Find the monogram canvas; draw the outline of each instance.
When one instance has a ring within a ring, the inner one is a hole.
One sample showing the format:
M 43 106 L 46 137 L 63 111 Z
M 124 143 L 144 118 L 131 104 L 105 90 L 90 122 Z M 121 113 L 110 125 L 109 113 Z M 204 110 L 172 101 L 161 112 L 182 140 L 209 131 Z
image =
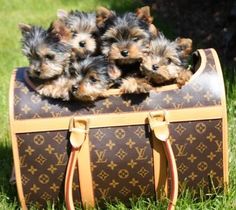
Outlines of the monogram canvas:
M 222 102 L 220 98 L 222 91 L 216 84 L 219 79 L 217 75 L 215 63 L 212 54 L 210 50 L 205 50 L 207 62 L 205 63 L 203 72 L 191 82 L 180 89 L 171 90 L 159 92 L 152 92 L 149 94 L 128 94 L 121 96 L 111 96 L 105 99 L 96 101 L 95 104 L 90 104 L 77 101 L 71 102 L 70 103 L 48 98 L 43 98 L 27 85 L 24 78 L 26 68 L 21 68 L 17 70 L 16 77 L 17 79 L 15 84 L 14 95 L 14 101 L 15 119 L 23 119 L 42 118 L 83 115 L 92 114 L 115 113 L 145 111 L 165 109 L 175 109 L 210 106 L 218 105 Z

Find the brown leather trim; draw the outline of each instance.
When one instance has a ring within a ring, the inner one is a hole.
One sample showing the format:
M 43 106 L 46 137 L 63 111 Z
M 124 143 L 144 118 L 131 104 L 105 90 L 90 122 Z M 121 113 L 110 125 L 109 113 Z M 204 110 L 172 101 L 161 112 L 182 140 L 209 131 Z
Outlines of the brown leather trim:
M 73 148 L 72 148 L 66 171 L 65 183 L 65 187 L 64 191 L 65 201 L 67 210 L 74 210 L 74 204 L 72 192 L 72 186 L 74 174 L 74 170 L 76 165 L 77 157 L 76 158 L 77 152 L 77 150 Z
M 168 161 L 168 166 L 170 173 L 171 185 L 171 189 L 169 201 L 168 208 L 166 209 L 170 210 L 174 210 L 177 201 L 178 193 L 178 183 L 179 185 L 178 178 L 178 172 L 176 163 L 175 158 L 170 141 L 167 138 L 167 140 L 163 142 L 163 146 L 165 151 L 166 157 Z
M 9 110 L 10 128 L 10 132 L 11 136 L 12 146 L 13 155 L 15 172 L 17 189 L 19 201 L 23 210 L 27 210 L 26 202 L 24 196 L 24 195 L 21 178 L 20 164 L 18 147 L 17 140 L 15 133 L 14 116 L 14 86 L 15 82 L 16 70 L 14 70 L 12 74 L 10 82 L 9 95 Z
M 166 179 L 167 181 L 167 164 L 165 156 L 165 153 L 161 141 L 156 141 L 154 135 L 155 134 L 152 134 L 153 144 L 153 154 L 154 172 L 154 176 L 155 188 L 157 200 L 159 200 L 162 198 L 163 194 L 167 194 L 166 183 L 167 185 Z
M 67 209 L 71 210 L 75 209 L 73 201 L 72 192 L 72 184 L 74 173 L 76 163 L 77 165 L 79 180 L 81 199 L 84 207 L 94 207 L 95 204 L 94 197 L 92 181 L 92 176 L 90 163 L 91 163 L 90 159 L 89 138 L 89 121 L 85 118 L 78 120 L 76 118 L 72 118 L 70 125 L 70 141 L 72 149 L 70 156 L 66 175 L 65 188 L 65 196 Z
M 205 68 L 206 64 L 206 57 L 204 52 L 205 51 L 201 49 L 196 51 L 199 53 L 199 62 L 197 66 L 199 66 L 199 68 L 195 70 L 195 72 L 191 78 L 189 82 L 185 83 L 187 84 L 191 83 L 193 81 L 202 73 Z M 170 84 L 172 85 L 167 85 L 155 88 L 155 90 L 152 90 L 158 92 L 172 90 L 180 88 L 175 84 Z M 104 93 L 104 97 L 108 97 L 112 95 L 121 95 L 120 90 L 121 89 L 110 89 Z M 36 90 L 37 88 L 37 86 L 32 82 L 28 76 L 27 72 L 25 70 L 25 74 L 24 77 L 26 82 L 32 89 Z
M 169 140 L 170 131 L 169 130 L 168 113 L 167 111 L 164 111 L 160 112 L 151 112 L 149 115 L 148 119 L 150 127 L 150 128 L 153 132 L 154 135 L 151 137 L 154 137 L 153 140 L 155 144 L 155 141 L 162 141 L 162 144 L 165 152 L 165 156 L 167 160 L 168 164 L 168 168 L 170 173 L 171 187 L 170 197 L 169 199 L 168 210 L 174 210 L 176 203 L 178 195 L 178 174 L 175 157 L 172 148 L 171 144 Z M 155 180 L 155 187 L 157 186 L 156 182 L 159 181 L 159 178 L 154 175 L 158 180 Z M 155 169 L 155 164 L 158 164 L 158 162 L 154 160 L 154 167 Z M 153 153 L 155 154 L 156 153 L 155 148 L 154 149 Z M 157 155 L 157 157 L 160 162 L 160 159 Z M 163 169 L 166 171 L 166 168 Z M 161 170 L 160 167 L 159 170 Z M 158 193 L 158 191 L 155 192 Z
M 89 140 L 88 135 L 86 135 L 86 138 L 84 142 L 81 147 L 80 152 L 79 151 L 77 155 L 78 163 L 79 179 L 81 194 L 81 200 L 86 210 L 87 208 L 88 207 L 94 207 L 95 205 L 94 194 L 93 189 L 91 168 L 90 163 L 91 163 L 90 159 Z
M 228 133 L 227 114 L 227 109 L 226 102 L 225 89 L 222 71 L 218 55 L 214 49 L 211 49 L 211 51 L 213 55 L 217 71 L 220 79 L 219 83 L 221 91 L 222 91 L 221 96 L 221 100 L 223 116 L 222 122 L 223 134 L 223 177 L 226 189 L 229 182 L 228 163 Z
M 118 126 L 133 125 L 143 124 L 147 124 L 147 118 L 149 111 L 144 112 L 122 113 L 103 114 L 93 115 L 87 115 L 86 117 L 90 123 L 90 128 Z M 63 130 L 68 130 L 69 124 L 71 117 L 60 117 L 58 118 L 45 118 L 41 119 L 19 120 L 11 120 L 12 126 L 15 133 L 36 132 L 44 131 Z M 188 108 L 177 110 L 168 110 L 168 116 L 169 122 L 193 121 L 198 120 L 218 119 L 223 117 L 223 110 L 222 106 L 208 106 L 210 107 Z M 78 117 L 75 119 L 84 119 L 85 116 Z

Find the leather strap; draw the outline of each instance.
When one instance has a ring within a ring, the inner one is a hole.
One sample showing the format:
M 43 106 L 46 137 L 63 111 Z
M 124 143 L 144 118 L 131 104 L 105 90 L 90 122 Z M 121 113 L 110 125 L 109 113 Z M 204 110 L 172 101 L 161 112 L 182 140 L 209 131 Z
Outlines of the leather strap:
M 168 118 L 168 112 L 166 111 L 159 111 L 155 112 L 150 112 L 148 117 L 151 130 L 152 130 L 156 139 L 153 141 L 158 140 L 162 141 L 163 146 L 167 160 L 170 172 L 171 184 L 171 190 L 169 202 L 168 206 L 168 210 L 174 210 L 175 208 L 176 203 L 178 194 L 178 175 L 177 168 L 173 151 L 171 145 L 171 144 L 168 138 L 169 136 L 169 132 L 168 123 L 169 125 Z M 154 164 L 155 166 L 155 162 L 154 160 Z M 158 193 L 157 190 L 156 193 Z M 161 173 L 160 171 L 159 174 Z
M 67 168 L 65 184 L 65 196 L 66 206 L 68 210 L 75 210 L 73 199 L 72 186 L 76 164 L 78 169 L 79 179 L 81 195 L 81 199 L 84 206 L 89 207 L 87 206 L 94 207 L 95 203 L 94 199 L 92 183 L 92 176 L 90 166 L 89 151 L 88 128 L 88 120 L 72 118 L 69 128 L 70 132 L 70 141 L 72 148 Z M 168 206 L 168 210 L 174 210 L 177 199 L 178 193 L 178 177 L 177 168 L 173 151 L 169 140 L 168 139 L 169 135 L 168 120 L 168 111 L 157 111 L 155 112 L 150 112 L 148 117 L 148 121 L 151 129 L 155 137 L 155 140 L 159 140 L 162 142 L 165 153 L 170 171 L 171 183 L 171 189 L 170 200 Z M 155 189 L 157 194 L 157 185 L 155 179 Z M 156 173 L 162 173 L 160 168 Z M 154 167 L 156 172 L 155 162 Z
M 70 142 L 72 147 L 71 152 L 68 163 L 65 180 L 65 198 L 66 206 L 68 210 L 76 210 L 74 205 L 72 188 L 74 174 L 75 172 L 75 168 L 77 165 L 79 177 L 81 196 L 82 203 L 85 207 L 94 206 L 95 203 L 94 200 L 91 171 L 89 163 L 90 163 L 89 154 L 89 149 L 88 130 L 89 128 L 87 120 L 77 120 L 74 118 L 71 119 L 69 129 L 71 133 L 70 136 Z

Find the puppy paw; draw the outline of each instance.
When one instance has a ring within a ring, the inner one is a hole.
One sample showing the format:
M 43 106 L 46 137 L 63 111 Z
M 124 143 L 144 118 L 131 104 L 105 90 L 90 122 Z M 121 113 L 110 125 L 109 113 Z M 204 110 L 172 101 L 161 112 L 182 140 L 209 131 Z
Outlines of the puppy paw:
M 184 85 L 189 81 L 192 75 L 192 72 L 188 70 L 184 70 L 179 73 L 177 78 L 176 79 L 177 86 L 180 88 Z
M 136 92 L 137 88 L 137 83 L 135 79 L 130 77 L 130 78 L 123 79 L 121 84 L 120 91 L 121 94 L 129 93 L 133 93 Z
M 53 98 L 56 99 L 61 99 L 65 101 L 71 100 L 70 99 L 70 95 L 68 90 L 64 88 L 60 88 L 56 87 L 53 85 L 43 85 L 45 86 L 41 86 L 37 88 L 37 92 L 41 95 L 47 97 Z
M 108 67 L 108 73 L 109 77 L 113 80 L 116 80 L 120 78 L 122 73 L 120 69 L 114 64 L 110 64 Z
M 146 79 L 141 78 L 137 78 L 129 77 L 127 78 L 122 80 L 122 85 L 121 83 L 120 91 L 122 94 L 127 93 L 146 93 L 150 92 L 153 88 Z

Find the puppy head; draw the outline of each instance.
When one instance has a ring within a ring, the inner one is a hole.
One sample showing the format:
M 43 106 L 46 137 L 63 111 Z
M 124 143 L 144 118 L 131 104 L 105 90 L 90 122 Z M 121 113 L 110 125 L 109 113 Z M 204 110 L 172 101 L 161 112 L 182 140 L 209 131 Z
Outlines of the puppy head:
M 60 42 L 58 37 L 46 30 L 41 27 L 36 26 L 32 26 L 24 24 L 18 24 L 22 34 L 22 50 L 24 55 L 28 58 L 30 65 L 29 74 L 31 77 L 35 77 L 41 79 L 50 79 L 61 75 L 68 65 L 69 61 L 70 53 L 70 46 Z
M 97 46 L 96 41 L 98 34 L 98 30 L 96 24 L 96 18 L 95 13 L 88 13 L 77 11 L 72 11 L 68 12 L 61 10 L 59 10 L 57 16 L 58 14 L 58 20 L 55 21 L 52 25 L 53 31 L 59 35 L 62 41 L 68 43 L 76 50 L 79 57 L 83 58 L 94 53 L 96 50 Z
M 102 56 L 98 56 L 96 57 L 88 57 L 84 60 L 80 62 L 76 69 L 77 74 L 81 74 L 81 79 L 77 84 L 72 87 L 72 95 L 76 98 L 80 100 L 87 101 L 92 101 L 99 97 L 103 95 L 104 91 L 108 89 L 110 85 L 111 81 L 108 74 L 108 63 L 104 57 Z
M 113 61 L 118 64 L 129 64 L 134 63 L 142 59 L 143 55 L 148 51 L 149 42 L 151 37 L 148 28 L 149 28 L 148 24 L 144 21 L 140 19 L 133 13 L 125 13 L 124 15 L 120 16 L 113 17 L 113 20 L 108 23 L 107 28 L 105 32 L 102 37 L 102 53 L 107 56 L 109 60 Z
M 151 41 L 150 48 L 151 52 L 149 56 L 144 57 L 144 58 L 140 67 L 142 72 L 146 76 L 156 84 L 160 84 L 173 80 L 177 78 L 179 72 L 183 67 L 176 48 L 177 47 L 175 42 L 171 42 L 162 35 L 161 35 L 156 39 Z

